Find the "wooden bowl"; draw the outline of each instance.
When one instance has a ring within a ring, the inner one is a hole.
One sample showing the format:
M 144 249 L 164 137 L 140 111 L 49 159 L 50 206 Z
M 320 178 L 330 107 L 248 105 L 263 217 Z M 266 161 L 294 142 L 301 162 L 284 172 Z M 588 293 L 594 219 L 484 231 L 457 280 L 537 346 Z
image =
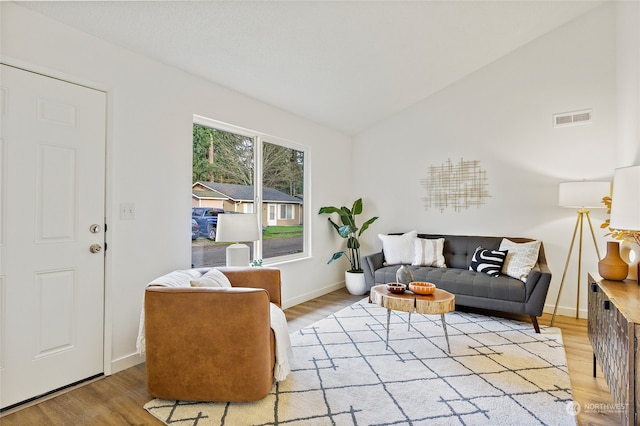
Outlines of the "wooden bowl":
M 435 284 L 427 282 L 411 282 L 409 285 L 409 289 L 414 293 L 422 295 L 429 295 L 435 292 L 436 287 Z
M 387 283 L 387 290 L 392 293 L 397 294 L 401 294 L 405 292 L 406 290 L 406 285 L 401 283 Z

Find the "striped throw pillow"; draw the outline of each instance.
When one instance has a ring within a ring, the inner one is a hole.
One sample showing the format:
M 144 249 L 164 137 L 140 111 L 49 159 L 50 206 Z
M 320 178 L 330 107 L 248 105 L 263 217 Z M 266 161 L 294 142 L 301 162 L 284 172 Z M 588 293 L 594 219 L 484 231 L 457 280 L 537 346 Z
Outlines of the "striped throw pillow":
M 442 268 L 446 268 L 445 259 L 443 254 L 444 246 L 444 238 L 433 239 L 417 238 L 414 241 L 414 257 L 412 265 L 421 266 L 432 266 Z

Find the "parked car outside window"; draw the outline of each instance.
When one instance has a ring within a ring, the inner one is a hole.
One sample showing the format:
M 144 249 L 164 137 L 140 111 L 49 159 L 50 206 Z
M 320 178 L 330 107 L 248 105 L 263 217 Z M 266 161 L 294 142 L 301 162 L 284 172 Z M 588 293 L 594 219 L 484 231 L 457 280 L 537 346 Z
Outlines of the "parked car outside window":
M 217 218 L 218 214 L 224 213 L 224 210 L 219 208 L 199 207 L 194 207 L 192 210 L 192 219 L 195 219 L 200 229 L 200 235 L 204 235 L 211 240 L 215 240 L 217 225 Z
M 196 240 L 200 235 L 200 228 L 196 220 L 192 218 L 192 240 Z

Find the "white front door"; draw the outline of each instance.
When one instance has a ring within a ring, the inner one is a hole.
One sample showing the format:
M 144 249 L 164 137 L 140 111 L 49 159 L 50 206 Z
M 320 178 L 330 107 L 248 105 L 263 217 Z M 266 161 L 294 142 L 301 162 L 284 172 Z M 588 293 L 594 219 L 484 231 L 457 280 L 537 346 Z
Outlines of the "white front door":
M 0 310 L 0 404 L 5 408 L 104 372 L 103 356 L 105 180 L 106 93 L 1 64 L 0 73 L 1 114 L 0 139 Z
M 277 224 L 277 206 L 274 204 L 268 204 L 268 226 L 276 226 Z

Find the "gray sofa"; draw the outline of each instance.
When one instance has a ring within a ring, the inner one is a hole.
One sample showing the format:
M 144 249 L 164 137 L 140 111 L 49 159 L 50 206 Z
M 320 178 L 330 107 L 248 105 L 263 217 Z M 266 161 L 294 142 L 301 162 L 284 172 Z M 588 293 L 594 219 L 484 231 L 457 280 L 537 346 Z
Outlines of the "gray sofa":
M 525 282 L 502 274 L 496 277 L 480 272 L 475 272 L 468 270 L 473 254 L 478 246 L 488 249 L 498 249 L 503 237 L 471 236 L 428 234 L 418 234 L 418 238 L 434 239 L 439 238 L 445 239 L 443 252 L 447 268 L 412 266 L 415 281 L 430 281 L 439 288 L 455 294 L 457 305 L 511 313 L 529 315 L 536 332 L 540 333 L 537 318 L 541 315 L 551 280 L 551 272 L 547 265 L 542 242 L 540 247 L 537 265 L 530 272 Z M 362 257 L 362 264 L 368 289 L 378 284 L 396 281 L 396 272 L 401 265 L 386 265 L 383 251 Z M 527 238 L 507 238 L 516 243 L 535 241 Z

